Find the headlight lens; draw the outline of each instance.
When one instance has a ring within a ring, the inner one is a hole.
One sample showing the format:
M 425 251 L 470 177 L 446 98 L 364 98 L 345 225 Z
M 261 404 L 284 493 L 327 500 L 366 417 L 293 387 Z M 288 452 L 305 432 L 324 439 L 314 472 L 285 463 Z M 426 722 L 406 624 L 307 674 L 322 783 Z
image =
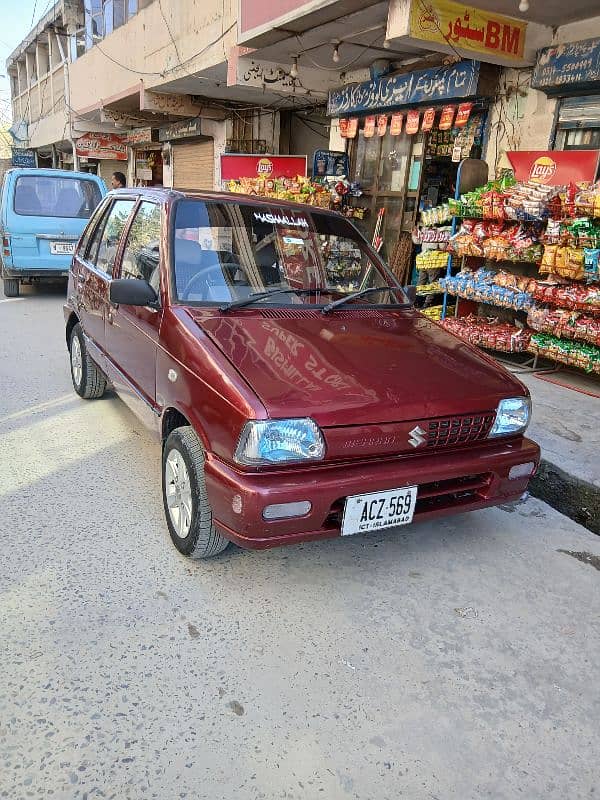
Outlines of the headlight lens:
M 501 400 L 498 407 L 494 424 L 488 436 L 493 437 L 520 433 L 524 432 L 529 423 L 531 410 L 531 402 L 529 397 L 520 397 Z
M 278 420 L 250 421 L 244 426 L 235 454 L 235 459 L 238 463 L 246 465 L 260 465 L 323 459 L 325 446 L 321 431 L 314 421 L 308 418 Z

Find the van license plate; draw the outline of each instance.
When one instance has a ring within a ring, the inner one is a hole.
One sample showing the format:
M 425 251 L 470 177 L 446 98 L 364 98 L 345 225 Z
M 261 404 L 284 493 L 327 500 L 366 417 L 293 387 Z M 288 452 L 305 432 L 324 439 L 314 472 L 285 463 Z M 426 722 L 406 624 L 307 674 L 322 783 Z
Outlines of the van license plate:
M 412 523 L 417 497 L 418 486 L 412 486 L 386 491 L 346 497 L 341 533 L 344 536 Z
M 73 255 L 75 251 L 75 242 L 54 242 L 54 241 L 50 243 L 50 250 L 51 254 L 56 255 Z

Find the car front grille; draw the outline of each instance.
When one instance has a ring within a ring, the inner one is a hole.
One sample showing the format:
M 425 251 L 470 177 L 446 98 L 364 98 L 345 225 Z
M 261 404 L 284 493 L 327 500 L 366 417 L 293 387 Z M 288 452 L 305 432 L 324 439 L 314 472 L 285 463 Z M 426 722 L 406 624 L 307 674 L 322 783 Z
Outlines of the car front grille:
M 484 440 L 488 435 L 495 417 L 494 413 L 481 413 L 478 414 L 444 418 L 429 421 L 428 426 L 427 448 L 434 449 L 456 446 L 460 446 L 467 443 Z

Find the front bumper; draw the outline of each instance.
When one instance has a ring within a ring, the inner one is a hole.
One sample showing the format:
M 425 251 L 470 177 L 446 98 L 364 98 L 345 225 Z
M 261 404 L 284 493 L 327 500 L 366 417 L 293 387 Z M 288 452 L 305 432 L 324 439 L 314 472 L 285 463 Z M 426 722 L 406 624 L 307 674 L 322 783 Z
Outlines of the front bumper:
M 262 548 L 339 536 L 344 505 L 347 496 L 414 485 L 419 485 L 414 521 L 418 521 L 443 515 L 488 507 L 516 500 L 526 491 L 530 478 L 508 479 L 511 466 L 528 462 L 539 464 L 540 452 L 538 445 L 530 440 L 522 438 L 510 441 L 489 441 L 467 449 L 364 461 L 294 467 L 279 471 L 244 472 L 209 455 L 205 465 L 205 480 L 215 524 L 230 540 L 243 547 Z M 261 514 L 266 505 L 308 500 L 313 504 L 311 510 L 306 516 L 289 519 L 265 521 Z

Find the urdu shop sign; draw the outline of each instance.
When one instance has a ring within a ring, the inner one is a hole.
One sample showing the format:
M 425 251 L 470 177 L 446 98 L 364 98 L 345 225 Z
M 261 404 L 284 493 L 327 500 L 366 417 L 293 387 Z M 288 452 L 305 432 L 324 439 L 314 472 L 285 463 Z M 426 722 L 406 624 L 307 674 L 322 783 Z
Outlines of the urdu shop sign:
M 527 22 L 450 0 L 391 0 L 387 32 L 387 39 L 397 44 L 402 43 L 417 46 L 427 43 L 430 49 L 479 58 L 481 61 L 508 66 L 519 66 L 532 61 L 531 53 L 526 53 Z
M 480 65 L 478 61 L 462 61 L 449 67 L 428 69 L 381 78 L 363 83 L 346 86 L 330 91 L 328 101 L 328 115 L 333 117 L 379 109 L 383 110 L 405 106 L 469 97 L 477 95 Z

